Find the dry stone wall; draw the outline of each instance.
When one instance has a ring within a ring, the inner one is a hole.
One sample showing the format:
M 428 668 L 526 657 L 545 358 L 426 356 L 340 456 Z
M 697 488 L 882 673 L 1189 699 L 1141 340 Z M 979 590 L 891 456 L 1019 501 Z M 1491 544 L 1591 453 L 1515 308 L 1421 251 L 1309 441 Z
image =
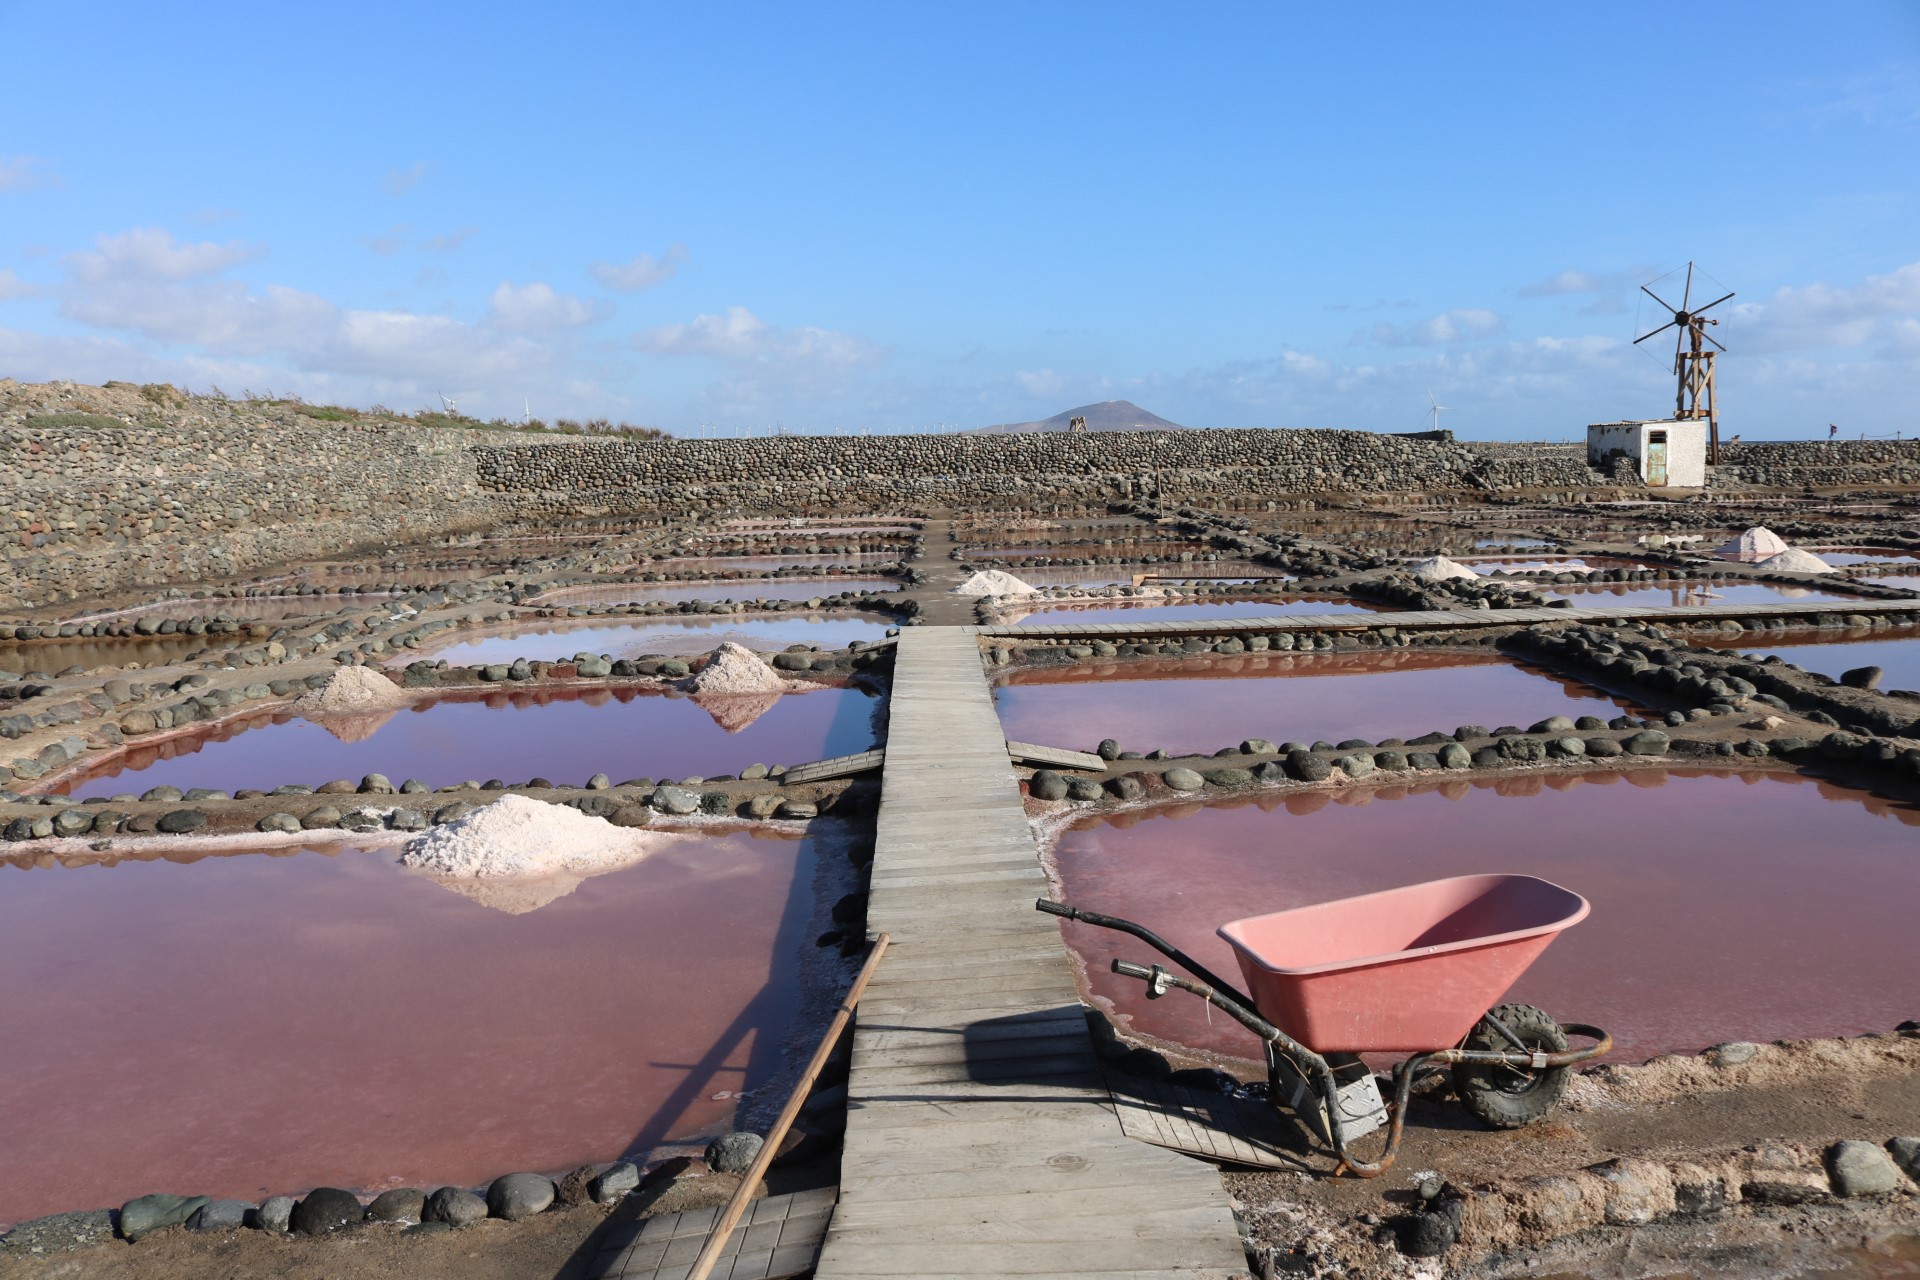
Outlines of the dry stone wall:
M 0 382 L 0 498 L 0 606 L 16 608 L 92 597 L 117 590 L 253 574 L 290 562 L 418 541 L 510 520 L 690 512 L 1039 507 L 1147 499 L 1218 506 L 1303 494 L 1586 492 L 1617 487 L 1613 478 L 1589 469 L 1580 445 L 1474 445 L 1337 430 L 1253 430 L 1001 435 L 902 435 L 640 442 L 424 427 L 392 418 L 323 423 L 286 408 L 197 400 L 123 412 L 124 427 L 32 425 L 43 389 Z M 1762 486 L 1920 484 L 1920 443 L 1736 445 L 1723 472 L 1734 484 Z M 103 391 L 54 383 L 69 396 Z
M 478 456 L 482 484 L 538 505 L 538 494 L 557 502 L 591 498 L 596 505 L 633 510 L 965 505 L 989 507 L 1135 499 L 1164 493 L 1170 500 L 1328 492 L 1483 491 L 1499 488 L 1588 488 L 1597 479 L 1579 456 L 1532 454 L 1495 458 L 1467 446 L 1350 431 L 1219 429 L 1206 431 L 997 435 L 897 435 L 839 438 L 778 438 L 746 441 L 554 442 Z
M 338 424 L 270 427 L 208 424 L 120 429 L 0 427 L 0 602 L 24 605 L 81 598 L 116 589 L 248 574 L 294 560 L 425 538 L 490 523 L 500 503 L 477 484 L 467 433 Z

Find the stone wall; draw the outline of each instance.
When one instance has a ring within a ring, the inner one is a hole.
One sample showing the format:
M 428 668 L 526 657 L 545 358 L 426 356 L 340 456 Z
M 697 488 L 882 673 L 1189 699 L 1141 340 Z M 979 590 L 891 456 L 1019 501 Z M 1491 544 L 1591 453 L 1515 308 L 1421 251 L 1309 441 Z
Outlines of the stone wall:
M 1163 494 L 1174 502 L 1305 493 L 1471 492 L 1505 488 L 1588 488 L 1597 480 L 1577 452 L 1493 457 L 1471 447 L 1352 431 L 1215 429 L 1206 431 L 995 435 L 898 435 L 867 437 L 789 437 L 746 441 L 544 442 L 509 451 L 483 451 L 478 458 L 479 476 L 486 487 L 538 505 L 585 501 L 612 509 L 648 510 L 661 508 L 764 509 L 1041 505 L 1134 499 Z
M 290 561 L 427 538 L 492 522 L 501 504 L 477 485 L 468 433 L 344 424 L 269 426 L 209 423 L 101 431 L 95 428 L 0 428 L 0 600 L 17 606 L 87 597 L 122 588 L 249 574 Z
M 1715 479 L 1716 486 L 1740 485 L 1770 488 L 1887 488 L 1920 486 L 1920 440 L 1899 441 L 1759 442 L 1723 445 Z
M 1565 495 L 1615 487 L 1618 480 L 1587 468 L 1581 444 L 1478 445 L 1350 431 L 1229 429 L 1085 434 L 903 435 L 641 442 L 429 427 L 395 417 L 319 422 L 291 405 L 183 399 L 165 404 L 125 391 L 50 383 L 36 388 L 0 381 L 0 604 L 16 608 L 170 583 L 255 574 L 289 562 L 421 541 L 506 521 L 671 512 L 890 510 L 1059 506 L 1154 498 L 1221 507 L 1298 495 L 1411 493 L 1470 495 L 1519 490 Z M 1733 484 L 1761 486 L 1920 484 L 1920 442 L 1734 445 L 1722 474 Z M 110 413 L 125 426 L 35 426 L 36 414 L 75 408 Z

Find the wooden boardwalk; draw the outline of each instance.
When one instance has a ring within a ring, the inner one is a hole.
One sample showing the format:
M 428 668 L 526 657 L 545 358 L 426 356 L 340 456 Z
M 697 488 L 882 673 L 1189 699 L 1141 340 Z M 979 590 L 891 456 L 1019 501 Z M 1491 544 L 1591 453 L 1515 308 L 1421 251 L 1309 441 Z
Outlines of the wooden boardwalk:
M 1239 1233 L 1214 1167 L 1124 1136 L 1102 1080 L 1057 924 L 1031 906 L 1047 889 L 971 627 L 903 628 L 896 663 L 867 921 L 894 939 L 857 1012 L 841 1189 L 816 1274 L 825 1280 L 895 1277 L 1227 1277 L 1247 1274 Z

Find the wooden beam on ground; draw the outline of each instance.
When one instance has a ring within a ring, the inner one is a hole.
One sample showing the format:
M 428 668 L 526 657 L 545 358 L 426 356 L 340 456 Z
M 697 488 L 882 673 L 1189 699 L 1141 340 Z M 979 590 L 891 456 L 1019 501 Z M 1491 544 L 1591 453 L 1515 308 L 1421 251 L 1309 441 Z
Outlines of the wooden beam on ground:
M 1009 739 L 1006 743 L 1007 753 L 1012 760 L 1024 763 L 1088 770 L 1104 771 L 1108 763 L 1096 754 L 1020 742 Z
M 784 783 L 807 783 L 850 776 L 882 768 L 885 757 L 884 749 L 875 749 L 864 752 L 789 767 L 780 780 Z

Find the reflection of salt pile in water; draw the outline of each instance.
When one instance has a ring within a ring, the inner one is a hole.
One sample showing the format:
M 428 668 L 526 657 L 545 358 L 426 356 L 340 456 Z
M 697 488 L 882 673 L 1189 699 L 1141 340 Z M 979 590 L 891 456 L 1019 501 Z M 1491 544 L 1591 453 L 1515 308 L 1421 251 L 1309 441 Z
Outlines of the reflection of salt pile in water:
M 1759 561 L 1755 567 L 1774 571 L 1804 573 L 1834 573 L 1833 567 L 1816 554 L 1800 548 L 1788 547 L 1788 549 Z
M 710 716 L 717 726 L 729 733 L 741 732 L 779 704 L 782 694 L 778 692 L 760 694 L 740 694 L 720 695 L 694 694 L 691 700 Z
M 584 878 L 627 867 L 679 837 L 664 833 L 616 827 L 573 809 L 509 794 L 454 822 L 437 827 L 405 844 L 400 864 L 433 876 L 437 883 L 492 908 L 515 913 L 525 912 L 572 892 Z
M 357 743 L 367 740 L 393 719 L 398 711 L 389 710 L 373 713 L 345 715 L 331 714 L 320 716 L 313 721 L 316 725 L 338 740 L 347 743 Z
M 322 687 L 304 694 L 293 703 L 293 709 L 304 715 L 352 715 L 394 710 L 409 705 L 412 699 L 390 679 L 376 669 L 364 666 L 351 665 L 339 668 Z
M 1756 526 L 1748 529 L 1716 550 L 1716 554 L 1726 558 L 1755 562 L 1777 555 L 1790 549 L 1788 544 L 1776 534 L 1763 526 Z
M 1407 567 L 1406 572 L 1415 579 L 1423 581 L 1435 581 L 1477 579 L 1480 575 L 1469 567 L 1442 555 L 1435 556 L 1412 562 Z
M 999 570 L 984 570 L 976 572 L 952 590 L 951 594 L 979 597 L 987 597 L 1035 594 L 1035 588 L 1012 574 Z

